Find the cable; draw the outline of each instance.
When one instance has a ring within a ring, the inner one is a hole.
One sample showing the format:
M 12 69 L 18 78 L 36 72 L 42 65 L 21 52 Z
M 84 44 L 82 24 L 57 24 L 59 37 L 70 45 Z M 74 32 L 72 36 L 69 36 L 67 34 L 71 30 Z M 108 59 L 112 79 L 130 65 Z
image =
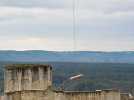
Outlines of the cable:
M 72 0 L 73 2 L 73 46 L 74 52 L 77 48 L 76 39 L 76 0 Z

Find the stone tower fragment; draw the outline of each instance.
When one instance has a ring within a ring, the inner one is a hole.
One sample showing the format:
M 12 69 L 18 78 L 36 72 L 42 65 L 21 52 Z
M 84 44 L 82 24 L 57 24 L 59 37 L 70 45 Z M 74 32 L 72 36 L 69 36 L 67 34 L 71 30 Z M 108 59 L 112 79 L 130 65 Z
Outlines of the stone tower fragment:
M 32 91 L 36 92 L 36 93 L 38 92 L 47 90 L 50 86 L 51 88 L 52 82 L 52 70 L 51 66 L 47 65 L 43 65 L 29 64 L 12 64 L 14 65 L 9 65 L 6 67 L 5 74 L 5 87 L 4 91 L 7 97 L 7 100 L 14 100 L 16 99 L 11 99 L 9 98 L 14 98 L 14 96 L 17 98 L 16 96 L 18 96 L 13 94 L 19 93 L 17 94 L 19 95 L 23 93 L 21 92 L 27 92 L 32 93 Z M 28 100 L 30 100 L 29 98 Z

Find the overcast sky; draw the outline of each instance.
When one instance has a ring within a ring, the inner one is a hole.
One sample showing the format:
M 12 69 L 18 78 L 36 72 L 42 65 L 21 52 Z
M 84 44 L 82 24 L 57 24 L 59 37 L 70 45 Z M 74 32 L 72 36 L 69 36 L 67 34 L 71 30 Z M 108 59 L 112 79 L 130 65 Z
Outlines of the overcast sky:
M 0 0 L 0 50 L 57 50 L 64 51 L 73 50 L 73 32 L 72 26 L 73 28 L 72 22 L 73 22 L 72 0 Z M 76 0 L 76 32 L 77 30 L 76 36 L 77 46 L 76 50 L 84 50 L 107 51 L 117 51 L 134 50 L 134 0 Z

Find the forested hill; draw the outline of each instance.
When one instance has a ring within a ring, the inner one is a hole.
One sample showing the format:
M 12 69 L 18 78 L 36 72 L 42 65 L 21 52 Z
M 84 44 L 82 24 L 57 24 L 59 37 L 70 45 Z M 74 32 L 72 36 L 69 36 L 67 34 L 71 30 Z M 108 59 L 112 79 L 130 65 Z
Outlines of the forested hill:
M 84 76 L 79 80 L 69 81 L 64 84 L 64 88 L 67 90 L 86 91 L 93 91 L 103 89 L 109 89 L 113 88 L 121 90 L 121 92 L 130 92 L 134 94 L 134 64 L 122 63 L 124 64 L 118 63 L 83 63 L 61 62 L 41 62 L 43 63 L 37 62 L 1 62 L 0 60 L 0 93 L 4 92 L 3 91 L 4 85 L 3 80 L 4 76 L 4 67 L 6 64 L 19 63 L 27 63 L 44 64 L 48 64 L 52 65 L 53 69 L 53 87 L 55 88 L 59 88 L 63 82 L 67 80 L 70 77 L 79 74 L 83 74 Z
M 31 62 L 35 61 L 38 62 L 42 62 L 46 61 L 53 62 L 98 62 L 121 63 L 134 63 L 134 51 L 118 52 L 100 52 L 86 51 L 66 52 L 47 51 L 36 50 L 26 51 L 6 51 L 2 50 L 4 51 L 0 51 L 0 61 L 21 61 L 26 62 L 24 61 Z

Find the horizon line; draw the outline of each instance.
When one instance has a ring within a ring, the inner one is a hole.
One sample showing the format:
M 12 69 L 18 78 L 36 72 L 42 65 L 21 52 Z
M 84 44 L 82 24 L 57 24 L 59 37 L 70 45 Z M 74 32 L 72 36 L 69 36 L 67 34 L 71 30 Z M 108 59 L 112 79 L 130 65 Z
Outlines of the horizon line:
M 6 49 L 4 50 L 0 50 L 1 51 L 14 51 L 19 52 L 32 51 L 42 51 L 46 52 L 44 51 L 49 52 L 134 52 L 134 50 L 43 50 L 39 49 L 39 50 L 34 49 L 24 50 L 18 50 L 12 49 L 14 50 L 10 49 Z

